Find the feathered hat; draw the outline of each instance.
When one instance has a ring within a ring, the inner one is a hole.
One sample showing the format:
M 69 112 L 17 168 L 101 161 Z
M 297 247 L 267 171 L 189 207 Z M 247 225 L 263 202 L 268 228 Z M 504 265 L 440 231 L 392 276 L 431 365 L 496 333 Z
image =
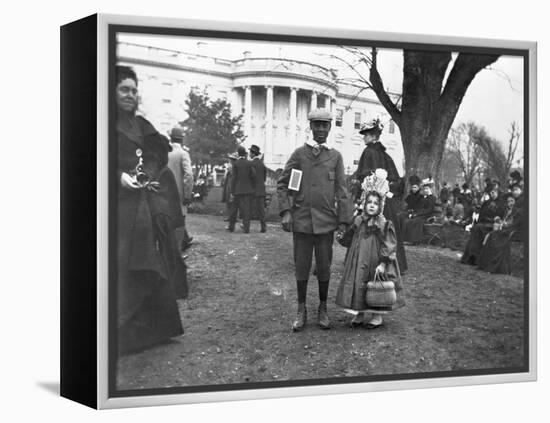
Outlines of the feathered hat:
M 435 183 L 433 179 L 428 177 L 422 180 L 422 186 L 428 186 L 432 188 L 434 188 L 433 187 Z
M 379 118 L 375 118 L 368 122 L 364 123 L 361 125 L 359 130 L 359 134 L 364 134 L 368 132 L 372 132 L 381 133 L 383 130 L 384 126 L 381 122 Z
M 364 178 L 363 182 L 361 186 L 363 191 L 361 198 L 361 206 L 364 211 L 366 201 L 368 193 L 375 192 L 379 194 L 381 199 L 380 209 L 379 214 L 382 214 L 384 206 L 386 195 L 390 190 L 389 184 L 387 180 L 387 171 L 383 169 L 379 168 L 375 172 L 368 176 Z

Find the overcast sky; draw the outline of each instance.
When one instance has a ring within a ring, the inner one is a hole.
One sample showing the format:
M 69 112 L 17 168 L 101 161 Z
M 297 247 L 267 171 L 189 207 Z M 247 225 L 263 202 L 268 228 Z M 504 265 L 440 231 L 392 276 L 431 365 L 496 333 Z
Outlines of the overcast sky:
M 502 56 L 488 69 L 479 72 L 468 89 L 455 120 L 455 125 L 470 120 L 486 127 L 490 135 L 506 144 L 510 125 L 514 121 L 523 129 L 523 61 L 522 57 Z M 342 49 L 335 46 L 312 45 L 272 42 L 258 42 L 225 40 L 191 37 L 175 37 L 127 34 L 120 37 L 120 41 L 129 42 L 234 60 L 243 57 L 243 51 L 250 51 L 252 57 L 276 57 L 308 61 L 329 68 L 337 68 L 340 76 L 353 76 L 353 72 L 328 55 L 335 54 L 346 57 Z M 386 50 L 379 52 L 378 63 L 379 71 L 387 88 L 394 92 L 401 92 L 403 59 L 401 50 Z M 367 76 L 366 67 L 359 65 L 357 70 Z

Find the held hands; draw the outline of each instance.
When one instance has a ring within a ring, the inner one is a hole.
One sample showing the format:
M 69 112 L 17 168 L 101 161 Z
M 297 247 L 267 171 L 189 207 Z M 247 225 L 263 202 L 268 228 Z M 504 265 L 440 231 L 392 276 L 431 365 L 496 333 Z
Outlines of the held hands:
M 336 237 L 338 240 L 342 238 L 347 229 L 347 225 L 345 224 L 339 224 L 338 227 L 338 229 L 336 233 Z
M 123 172 L 120 178 L 121 186 L 124 188 L 132 190 L 137 190 L 141 188 L 140 184 L 133 177 L 127 173 Z
M 290 211 L 285 211 L 282 217 L 281 224 L 282 222 L 282 227 L 284 231 L 289 232 L 292 230 L 292 217 Z

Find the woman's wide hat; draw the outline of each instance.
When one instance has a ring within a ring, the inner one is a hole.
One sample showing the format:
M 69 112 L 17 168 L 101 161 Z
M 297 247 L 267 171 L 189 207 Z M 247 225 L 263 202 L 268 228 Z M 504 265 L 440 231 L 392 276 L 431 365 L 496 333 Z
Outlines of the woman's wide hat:
M 376 118 L 362 124 L 359 130 L 359 134 L 363 134 L 371 132 L 374 132 L 381 133 L 383 130 L 384 125 L 381 123 L 380 119 Z

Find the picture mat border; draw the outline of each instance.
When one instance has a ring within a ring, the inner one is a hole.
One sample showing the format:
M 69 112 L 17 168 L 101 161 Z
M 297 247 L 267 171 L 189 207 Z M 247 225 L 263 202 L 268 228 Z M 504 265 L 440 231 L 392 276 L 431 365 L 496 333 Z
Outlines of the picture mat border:
M 537 43 L 529 41 L 521 41 L 378 32 L 324 28 L 287 26 L 136 16 L 97 14 L 98 40 L 97 131 L 98 135 L 97 152 L 97 189 L 98 264 L 97 314 L 98 352 L 97 371 L 98 385 L 97 398 L 98 408 L 113 408 L 286 397 L 442 387 L 514 382 L 535 381 L 537 376 L 536 275 L 536 168 L 537 149 L 536 134 L 536 61 Z M 529 123 L 524 129 L 524 145 L 528 142 L 524 162 L 528 164 L 528 173 L 524 175 L 527 188 L 526 193 L 529 212 L 529 248 L 525 258 L 529 265 L 526 269 L 525 302 L 528 313 L 524 334 L 526 338 L 525 346 L 528 371 L 524 372 L 511 369 L 479 369 L 483 374 L 475 375 L 476 370 L 466 371 L 471 375 L 463 376 L 454 371 L 368 377 L 376 381 L 354 382 L 355 378 L 343 378 L 347 383 L 330 382 L 320 385 L 324 379 L 223 385 L 156 389 L 133 391 L 118 391 L 130 396 L 110 396 L 109 371 L 116 368 L 114 363 L 109 363 L 109 286 L 108 251 L 109 199 L 113 192 L 109 193 L 108 175 L 109 153 L 109 68 L 111 51 L 109 41 L 111 31 L 116 25 L 118 33 L 122 27 L 138 26 L 143 33 L 171 32 L 163 35 L 180 35 L 184 31 L 208 32 L 239 34 L 243 39 L 258 35 L 279 39 L 288 38 L 305 37 L 314 38 L 320 44 L 335 44 L 335 39 L 356 40 L 350 45 L 358 45 L 357 41 L 375 41 L 378 46 L 396 44 L 411 46 L 421 44 L 422 49 L 431 50 L 425 44 L 436 44 L 446 49 L 453 47 L 475 51 L 493 49 L 498 49 L 500 54 L 521 55 L 524 59 L 524 86 L 528 86 L 528 91 L 524 93 L 524 121 Z M 150 395 L 151 391 L 174 391 L 188 391 L 184 393 L 162 393 Z M 445 377 L 436 374 L 454 374 L 458 375 Z M 281 384 L 299 385 L 280 387 Z M 246 385 L 255 387 L 238 389 Z M 209 392 L 188 392 L 197 390 Z

